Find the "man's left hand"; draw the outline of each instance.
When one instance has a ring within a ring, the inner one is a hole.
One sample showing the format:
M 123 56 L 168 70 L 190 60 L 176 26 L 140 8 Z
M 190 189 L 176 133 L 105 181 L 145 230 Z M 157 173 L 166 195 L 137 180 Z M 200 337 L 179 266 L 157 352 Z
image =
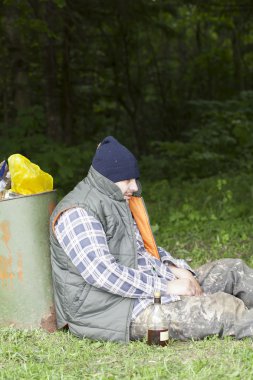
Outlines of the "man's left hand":
M 203 291 L 200 285 L 196 279 L 191 272 L 186 269 L 182 268 L 179 268 L 173 265 L 169 264 L 168 267 L 171 271 L 178 279 L 182 279 L 185 278 L 190 279 L 193 283 L 195 287 L 195 294 L 196 296 L 200 296 L 203 295 Z

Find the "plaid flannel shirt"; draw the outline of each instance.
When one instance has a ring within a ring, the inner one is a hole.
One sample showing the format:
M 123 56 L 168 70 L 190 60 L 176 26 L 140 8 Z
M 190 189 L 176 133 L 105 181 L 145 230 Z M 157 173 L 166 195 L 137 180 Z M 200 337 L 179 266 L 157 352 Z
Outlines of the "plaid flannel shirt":
M 162 262 L 166 260 L 179 267 L 191 270 L 184 260 L 175 259 L 167 252 L 162 248 L 158 246 L 158 250 L 161 257 L 161 261 L 149 254 L 145 249 L 141 235 L 135 221 L 134 226 L 137 245 L 138 269 L 129 268 L 122 265 L 115 260 L 114 256 L 110 254 L 104 230 L 100 222 L 82 208 L 75 207 L 66 211 L 59 217 L 55 227 L 55 233 L 59 243 L 81 275 L 88 284 L 120 296 L 135 299 L 132 316 L 132 320 L 149 305 L 152 304 L 154 291 L 160 291 L 162 296 L 162 303 L 168 303 L 173 301 L 180 300 L 180 296 L 170 295 L 167 294 L 167 282 L 176 278 L 170 270 Z

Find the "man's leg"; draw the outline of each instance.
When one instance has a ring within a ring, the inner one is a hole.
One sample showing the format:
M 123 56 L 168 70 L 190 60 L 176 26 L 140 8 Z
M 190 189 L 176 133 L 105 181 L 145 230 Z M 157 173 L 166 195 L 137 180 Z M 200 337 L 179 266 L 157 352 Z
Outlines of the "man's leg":
M 196 272 L 197 278 L 205 293 L 210 294 L 218 292 L 223 292 L 234 295 L 242 300 L 248 308 L 253 308 L 253 269 L 249 268 L 241 259 L 221 259 L 204 265 L 197 269 Z
M 199 297 L 195 296 L 189 297 L 184 296 L 178 301 L 163 305 L 163 309 L 168 319 L 169 333 L 171 338 L 182 340 L 192 339 L 201 339 L 207 336 L 216 334 L 221 337 L 226 336 L 234 336 L 238 339 L 249 336 L 253 336 L 253 309 L 249 310 L 245 307 L 244 303 L 239 299 L 229 294 L 220 292 L 213 294 Z M 130 332 L 131 339 L 139 339 L 145 336 L 147 332 L 147 320 L 151 307 L 149 307 L 141 313 L 131 325 Z

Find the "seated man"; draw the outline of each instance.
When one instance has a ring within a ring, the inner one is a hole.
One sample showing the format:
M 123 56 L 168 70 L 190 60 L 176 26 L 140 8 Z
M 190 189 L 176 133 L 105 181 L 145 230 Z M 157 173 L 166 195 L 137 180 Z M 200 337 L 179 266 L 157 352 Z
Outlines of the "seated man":
M 51 218 L 51 244 L 53 279 L 58 329 L 68 325 L 68 329 L 78 337 L 126 342 L 144 337 L 147 330 L 147 319 L 154 292 L 160 290 L 164 311 L 168 319 L 169 333 L 173 339 L 201 339 L 208 335 L 217 334 L 221 336 L 231 335 L 240 338 L 253 335 L 253 271 L 238 259 L 225 259 L 206 264 L 194 272 L 184 260 L 174 259 L 168 252 L 157 246 L 153 237 L 144 203 L 140 196 L 139 171 L 136 159 L 132 153 L 115 139 L 110 136 L 103 140 L 96 150 L 88 175 L 56 206 Z

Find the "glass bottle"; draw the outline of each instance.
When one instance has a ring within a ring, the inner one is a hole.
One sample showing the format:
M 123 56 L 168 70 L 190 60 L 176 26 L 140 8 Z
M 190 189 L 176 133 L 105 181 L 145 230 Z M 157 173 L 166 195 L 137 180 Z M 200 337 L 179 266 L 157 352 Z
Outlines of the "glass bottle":
M 148 345 L 157 345 L 164 346 L 168 344 L 169 335 L 168 330 L 168 322 L 166 317 L 162 309 L 160 292 L 154 292 L 154 303 L 152 306 L 147 322 L 148 329 L 147 336 L 147 341 Z

